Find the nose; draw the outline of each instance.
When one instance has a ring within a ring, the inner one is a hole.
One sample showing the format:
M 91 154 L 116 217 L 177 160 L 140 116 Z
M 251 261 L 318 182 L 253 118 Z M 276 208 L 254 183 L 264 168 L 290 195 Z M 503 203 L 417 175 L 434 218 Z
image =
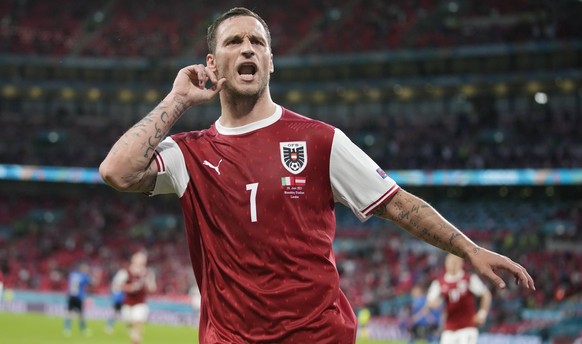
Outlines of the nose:
M 241 54 L 243 54 L 246 58 L 250 57 L 254 55 L 254 49 L 252 43 L 251 43 L 249 38 L 245 38 L 243 41 L 241 48 Z

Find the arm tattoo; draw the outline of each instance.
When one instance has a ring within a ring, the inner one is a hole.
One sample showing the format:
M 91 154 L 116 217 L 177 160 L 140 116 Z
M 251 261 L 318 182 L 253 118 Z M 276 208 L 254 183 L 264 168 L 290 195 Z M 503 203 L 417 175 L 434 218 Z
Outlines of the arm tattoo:
M 392 221 L 412 234 L 427 243 L 464 258 L 466 255 L 464 248 L 467 244 L 462 233 L 444 219 L 427 203 L 409 194 L 404 194 L 399 197 L 387 202 L 376 210 L 375 215 L 385 218 Z M 473 255 L 478 252 L 479 248 L 472 248 Z
M 162 123 L 166 124 L 167 122 L 168 113 L 165 111 L 163 111 L 160 116 L 160 118 L 162 122 Z
M 453 241 L 459 237 L 461 235 L 458 233 L 452 233 L 450 238 L 449 240 L 449 244 L 452 248 L 453 244 Z
M 155 150 L 160 141 L 169 131 L 169 129 L 162 129 L 170 124 L 168 111 L 162 110 L 165 104 L 161 103 L 139 122 L 132 127 L 135 129 L 139 129 L 143 134 L 147 134 L 146 128 L 153 123 L 155 129 L 153 136 L 148 137 L 146 141 L 141 146 L 145 149 L 143 156 L 145 158 L 150 158 Z M 184 109 L 185 107 L 182 102 L 176 106 L 173 118 L 174 121 L 178 119 L 182 113 L 182 112 L 177 109 Z M 156 119 L 155 121 L 156 114 L 161 111 L 159 119 L 163 125 L 162 127 Z M 139 137 L 141 136 L 138 131 L 134 131 L 134 136 Z

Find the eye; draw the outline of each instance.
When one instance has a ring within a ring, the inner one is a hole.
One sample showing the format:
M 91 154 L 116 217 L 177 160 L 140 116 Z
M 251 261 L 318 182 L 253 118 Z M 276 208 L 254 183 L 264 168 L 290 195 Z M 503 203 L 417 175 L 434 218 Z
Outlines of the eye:
M 232 38 L 234 39 L 227 40 L 225 44 L 225 45 L 229 45 L 240 44 L 242 41 L 242 39 L 238 38 Z
M 252 40 L 251 38 L 251 42 L 254 44 L 256 44 L 264 46 L 265 44 L 261 39 L 257 38 L 253 38 Z

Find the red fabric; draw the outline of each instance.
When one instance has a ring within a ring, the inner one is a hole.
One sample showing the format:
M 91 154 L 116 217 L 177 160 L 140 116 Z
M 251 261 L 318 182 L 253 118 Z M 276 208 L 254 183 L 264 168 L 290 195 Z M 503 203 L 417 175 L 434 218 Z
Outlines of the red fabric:
M 441 287 L 441 293 L 445 301 L 446 307 L 446 315 L 445 329 L 453 331 L 468 327 L 475 327 L 473 320 L 473 318 L 476 313 L 475 296 L 470 292 L 469 288 L 470 274 L 465 274 L 459 281 L 449 282 L 445 281 L 444 277 L 439 278 L 439 282 Z
M 281 120 L 267 127 L 240 135 L 220 135 L 213 126 L 207 130 L 175 135 L 174 139 L 182 150 L 191 178 L 190 184 L 181 199 L 193 267 L 202 295 L 200 330 L 200 343 L 239 343 L 256 342 L 283 343 L 355 343 L 356 318 L 346 298 L 339 288 L 339 278 L 332 250 L 332 243 L 335 233 L 335 217 L 329 170 L 331 146 L 334 135 L 334 128 L 283 109 Z M 285 193 L 281 178 L 293 175 L 282 165 L 279 142 L 306 141 L 308 158 L 305 168 L 298 176 L 307 177 L 299 198 Z M 258 182 L 256 197 L 256 223 L 251 220 L 252 194 L 248 186 Z M 206 160 L 215 165 L 222 159 L 220 174 L 202 163 Z

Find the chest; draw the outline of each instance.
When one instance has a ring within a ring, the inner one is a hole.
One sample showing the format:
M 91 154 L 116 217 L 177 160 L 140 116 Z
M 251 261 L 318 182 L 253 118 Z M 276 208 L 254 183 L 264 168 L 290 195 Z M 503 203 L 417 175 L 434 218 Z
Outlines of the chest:
M 469 285 L 469 281 L 466 279 L 462 279 L 455 282 L 450 283 L 444 282 L 441 287 L 442 293 L 449 301 L 453 303 L 458 302 L 462 299 L 470 295 Z
M 257 133 L 232 137 L 226 136 L 210 137 L 185 146 L 185 160 L 194 187 L 204 193 L 218 193 L 227 194 L 231 198 L 247 197 L 256 190 L 260 190 L 264 200 L 271 200 L 283 198 L 296 199 L 304 198 L 305 192 L 320 193 L 329 189 L 329 162 L 331 147 L 331 139 L 320 134 L 311 132 L 279 131 L 275 130 L 268 133 Z

